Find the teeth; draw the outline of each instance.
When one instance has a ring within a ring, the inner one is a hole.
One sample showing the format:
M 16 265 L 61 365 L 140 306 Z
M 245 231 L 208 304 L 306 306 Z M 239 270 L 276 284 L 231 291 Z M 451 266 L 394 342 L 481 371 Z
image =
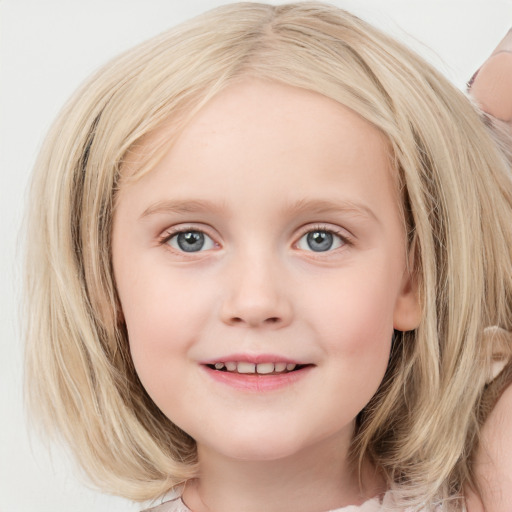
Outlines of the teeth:
M 285 363 L 276 363 L 274 364 L 275 372 L 282 372 L 286 370 L 287 364 Z
M 257 364 L 256 369 L 257 373 L 260 374 L 269 374 L 274 372 L 274 364 L 272 363 L 259 363 L 261 364 Z
M 214 366 L 216 370 L 222 370 L 224 369 L 229 372 L 237 372 L 241 374 L 263 374 L 282 373 L 286 371 L 293 371 L 297 365 L 293 363 L 283 363 L 285 362 L 273 363 L 269 362 L 256 364 L 247 362 L 238 362 L 231 361 L 227 362 L 217 362 Z
M 245 362 L 238 362 L 237 367 L 238 373 L 246 374 L 251 373 L 255 373 L 256 365 L 257 364 Z

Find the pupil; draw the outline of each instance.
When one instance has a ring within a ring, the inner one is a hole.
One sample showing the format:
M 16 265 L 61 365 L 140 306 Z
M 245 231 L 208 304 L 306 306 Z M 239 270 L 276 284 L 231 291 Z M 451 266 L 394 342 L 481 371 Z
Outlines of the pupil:
M 333 242 L 333 236 L 331 233 L 323 231 L 317 231 L 307 234 L 307 242 L 310 249 L 316 252 L 321 252 L 329 250 L 332 246 Z
M 204 234 L 199 232 L 193 231 L 189 231 L 191 232 L 180 233 L 177 238 L 177 242 L 181 250 L 188 252 L 193 252 L 201 250 L 204 244 Z

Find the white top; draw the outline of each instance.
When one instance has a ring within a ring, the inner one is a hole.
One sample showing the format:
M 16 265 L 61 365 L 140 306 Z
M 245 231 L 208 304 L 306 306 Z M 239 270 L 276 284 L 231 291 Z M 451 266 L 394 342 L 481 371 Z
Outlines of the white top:
M 390 493 L 388 492 L 382 499 L 376 498 L 371 499 L 358 506 L 352 505 L 345 507 L 330 510 L 325 512 L 371 512 L 388 511 L 392 510 L 393 505 Z M 143 511 L 141 512 L 192 512 L 183 502 L 180 496 L 177 496 L 168 500 L 161 504 Z M 441 511 L 440 507 L 438 510 Z

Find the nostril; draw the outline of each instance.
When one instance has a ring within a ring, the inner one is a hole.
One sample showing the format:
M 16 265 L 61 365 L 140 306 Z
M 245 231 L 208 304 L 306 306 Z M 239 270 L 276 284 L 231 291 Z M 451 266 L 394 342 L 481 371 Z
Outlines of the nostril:
M 228 321 L 233 325 L 244 324 L 246 323 L 250 325 L 264 325 L 262 324 L 271 325 L 277 324 L 282 320 L 278 317 L 270 317 L 265 319 L 261 322 L 257 321 L 251 321 L 251 319 L 244 320 L 246 319 L 239 317 L 233 317 Z

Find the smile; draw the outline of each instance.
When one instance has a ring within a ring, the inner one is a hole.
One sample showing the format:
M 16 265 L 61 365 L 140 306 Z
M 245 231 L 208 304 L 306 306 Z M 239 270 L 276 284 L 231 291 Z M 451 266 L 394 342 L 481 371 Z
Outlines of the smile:
M 232 388 L 238 391 L 256 393 L 274 391 L 292 386 L 303 379 L 316 365 L 283 360 L 279 357 L 270 357 L 262 354 L 257 356 L 240 355 L 233 357 L 234 355 L 228 356 L 225 361 L 217 360 L 204 361 L 201 365 L 211 379 L 221 384 Z
M 258 363 L 229 361 L 227 362 L 218 362 L 214 364 L 206 365 L 215 370 L 226 372 L 242 374 L 257 374 L 262 375 L 281 374 L 291 372 L 300 369 L 306 365 L 299 365 L 294 363 L 276 362 L 266 362 Z

